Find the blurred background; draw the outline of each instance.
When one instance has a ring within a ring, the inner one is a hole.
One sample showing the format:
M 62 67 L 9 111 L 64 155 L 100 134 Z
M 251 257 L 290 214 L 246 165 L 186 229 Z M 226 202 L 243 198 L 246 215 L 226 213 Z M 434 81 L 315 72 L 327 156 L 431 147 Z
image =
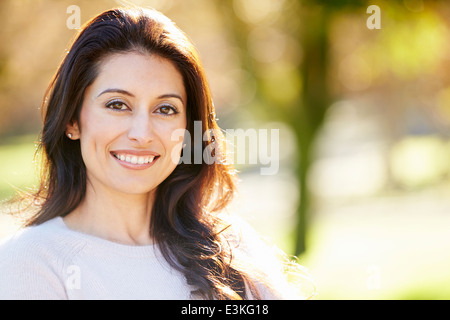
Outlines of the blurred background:
M 40 106 L 46 87 L 80 26 L 103 10 L 129 3 L 156 8 L 175 21 L 190 37 L 199 51 L 213 91 L 219 125 L 224 129 L 278 129 L 280 167 L 276 175 L 261 176 L 258 165 L 236 164 L 240 174 L 239 193 L 229 211 L 242 217 L 271 242 L 298 259 L 309 271 L 317 286 L 316 299 L 450 299 L 450 142 L 449 138 L 450 112 L 450 2 L 417 0 L 389 1 L 237 0 L 147 0 L 125 1 L 103 0 L 1 0 L 0 5 L 0 178 L 0 199 L 5 200 L 14 195 L 16 188 L 27 190 L 36 184 L 38 175 L 34 154 L 41 124 Z M 0 238 L 6 237 L 17 228 L 4 206 L 0 215 Z M 377 5 L 380 12 L 368 11 L 368 5 Z M 378 17 L 379 28 L 369 28 Z

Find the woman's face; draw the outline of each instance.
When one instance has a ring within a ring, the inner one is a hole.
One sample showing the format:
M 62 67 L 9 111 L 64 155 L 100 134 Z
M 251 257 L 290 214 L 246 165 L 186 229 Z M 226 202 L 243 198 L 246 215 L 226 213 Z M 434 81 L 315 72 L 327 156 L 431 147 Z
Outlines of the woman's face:
M 97 79 L 86 90 L 78 124 L 70 124 L 67 129 L 67 133 L 72 133 L 72 139 L 80 139 L 82 157 L 86 167 L 88 183 L 95 189 L 100 188 L 114 189 L 124 193 L 141 194 L 150 192 L 169 176 L 178 164 L 172 160 L 172 154 L 180 154 L 183 142 L 181 137 L 175 141 L 171 138 L 174 131 L 186 128 L 186 103 L 187 99 L 182 76 L 171 62 L 158 56 L 131 52 L 111 55 L 102 61 Z

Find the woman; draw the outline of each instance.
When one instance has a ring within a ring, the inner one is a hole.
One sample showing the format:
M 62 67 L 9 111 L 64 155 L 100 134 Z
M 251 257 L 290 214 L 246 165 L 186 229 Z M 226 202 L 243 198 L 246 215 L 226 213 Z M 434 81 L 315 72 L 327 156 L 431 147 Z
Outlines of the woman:
M 245 261 L 253 250 L 247 241 L 240 242 L 239 233 L 218 214 L 230 201 L 235 190 L 233 168 L 222 160 L 223 140 L 214 118 L 214 109 L 206 79 L 196 51 L 183 33 L 167 18 L 156 11 L 143 9 L 116 9 L 106 11 L 89 21 L 78 35 L 50 85 L 43 103 L 44 124 L 40 138 L 45 170 L 40 188 L 32 200 L 38 210 L 27 219 L 26 227 L 0 248 L 0 266 L 3 276 L 0 281 L 0 299 L 237 299 L 282 297 L 272 284 L 284 283 L 282 279 L 266 281 L 275 275 L 265 273 Z M 182 130 L 192 133 L 194 121 L 201 121 L 204 137 L 202 151 L 214 144 L 213 155 L 217 161 L 196 164 L 192 161 L 179 161 L 183 150 L 183 136 L 173 134 Z

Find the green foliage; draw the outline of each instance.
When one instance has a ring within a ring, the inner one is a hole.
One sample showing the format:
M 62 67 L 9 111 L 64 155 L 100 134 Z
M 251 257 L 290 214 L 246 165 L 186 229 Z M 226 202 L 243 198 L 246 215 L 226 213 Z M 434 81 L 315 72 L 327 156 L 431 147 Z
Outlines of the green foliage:
M 26 190 L 33 186 L 37 181 L 37 169 L 34 160 L 34 156 L 36 148 L 34 142 L 35 136 L 22 136 L 10 140 L 8 144 L 0 145 L 0 200 L 4 200 L 14 195 L 15 195 L 17 189 L 21 189 Z

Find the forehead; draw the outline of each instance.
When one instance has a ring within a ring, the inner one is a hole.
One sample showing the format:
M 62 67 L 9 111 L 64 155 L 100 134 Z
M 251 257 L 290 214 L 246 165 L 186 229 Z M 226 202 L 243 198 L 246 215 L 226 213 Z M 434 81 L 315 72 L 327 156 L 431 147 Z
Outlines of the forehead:
M 171 61 L 154 54 L 147 54 L 136 52 L 129 52 L 125 53 L 115 53 L 107 56 L 100 61 L 98 71 L 97 77 L 92 85 L 92 91 L 94 94 L 109 87 L 114 88 L 120 88 L 131 92 L 136 95 L 143 94 L 149 95 L 153 93 L 156 95 L 163 93 L 176 93 L 182 96 L 186 102 L 186 94 L 182 75 Z

